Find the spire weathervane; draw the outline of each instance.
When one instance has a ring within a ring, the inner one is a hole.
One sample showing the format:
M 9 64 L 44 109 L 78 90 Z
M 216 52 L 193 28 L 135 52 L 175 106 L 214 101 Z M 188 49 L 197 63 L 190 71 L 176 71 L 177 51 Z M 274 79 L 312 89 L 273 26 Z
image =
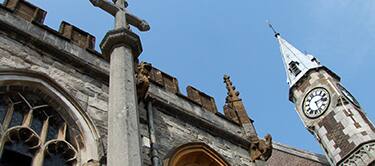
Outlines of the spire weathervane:
M 280 33 L 277 32 L 271 23 L 267 20 L 268 21 L 266 21 L 268 25 L 272 30 L 273 31 L 276 38 L 281 35 L 280 34 Z

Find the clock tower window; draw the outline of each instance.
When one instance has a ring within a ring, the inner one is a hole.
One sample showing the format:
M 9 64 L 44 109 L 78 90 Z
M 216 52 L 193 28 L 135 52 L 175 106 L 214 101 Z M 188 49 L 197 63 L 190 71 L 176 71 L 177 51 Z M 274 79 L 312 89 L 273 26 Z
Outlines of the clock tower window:
M 293 76 L 296 76 L 301 73 L 301 71 L 298 67 L 299 63 L 295 61 L 293 61 L 289 63 L 289 68 L 290 66 L 289 71 L 295 75 Z

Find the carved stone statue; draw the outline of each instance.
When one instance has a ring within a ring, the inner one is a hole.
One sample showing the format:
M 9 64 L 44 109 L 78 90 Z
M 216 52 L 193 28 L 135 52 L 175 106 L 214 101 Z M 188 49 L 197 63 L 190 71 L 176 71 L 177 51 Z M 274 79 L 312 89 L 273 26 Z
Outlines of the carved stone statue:
M 141 62 L 139 65 L 138 63 L 136 76 L 137 84 L 136 82 L 137 87 L 137 91 L 138 101 L 139 101 L 144 98 L 148 90 L 150 82 L 150 74 L 152 69 L 152 65 L 149 63 L 145 62 Z
M 259 160 L 266 161 L 271 157 L 272 153 L 272 139 L 271 135 L 267 134 L 263 140 L 262 138 L 262 140 L 257 137 L 254 137 L 250 138 L 251 145 L 250 146 L 250 156 L 252 161 Z

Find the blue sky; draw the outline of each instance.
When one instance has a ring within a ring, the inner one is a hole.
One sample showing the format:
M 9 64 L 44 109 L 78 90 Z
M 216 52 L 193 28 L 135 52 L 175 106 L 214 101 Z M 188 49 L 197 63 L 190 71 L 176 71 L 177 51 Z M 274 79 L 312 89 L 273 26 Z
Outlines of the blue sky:
M 341 76 L 344 84 L 360 102 L 371 120 L 375 120 L 375 106 L 374 102 L 375 82 L 374 72 L 375 68 L 375 0 L 312 0 L 308 1 L 294 0 L 244 0 L 228 1 L 206 0 L 163 0 L 159 1 L 151 0 L 129 0 L 129 9 L 138 16 L 147 20 L 151 25 L 151 31 L 146 33 L 139 33 L 142 39 L 144 51 L 140 59 L 151 63 L 156 67 L 178 78 L 181 90 L 184 94 L 186 85 L 191 85 L 215 97 L 219 109 L 222 110 L 226 93 L 222 78 L 225 73 L 229 74 L 240 93 L 249 114 L 255 121 L 255 125 L 261 137 L 270 132 L 276 141 L 313 152 L 323 153 L 316 140 L 304 129 L 303 125 L 294 109 L 294 105 L 288 101 L 288 87 L 278 45 L 271 31 L 266 24 L 266 20 L 270 20 L 283 37 L 302 51 L 306 51 L 314 55 L 325 65 Z M 106 32 L 113 27 L 113 17 L 90 5 L 89 0 L 66 0 L 62 1 L 40 0 L 29 0 L 49 12 L 45 23 L 57 30 L 60 22 L 64 20 L 75 25 L 96 36 L 98 45 Z

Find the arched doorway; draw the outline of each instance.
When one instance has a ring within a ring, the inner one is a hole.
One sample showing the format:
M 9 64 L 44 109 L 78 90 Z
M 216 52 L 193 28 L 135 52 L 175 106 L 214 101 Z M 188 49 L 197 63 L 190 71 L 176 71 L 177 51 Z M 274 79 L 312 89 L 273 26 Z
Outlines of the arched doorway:
M 229 166 L 229 164 L 216 152 L 211 148 L 205 144 L 203 143 L 190 143 L 181 146 L 174 150 L 169 157 L 165 160 L 164 161 L 164 165 L 169 166 Z
M 88 117 L 70 95 L 57 85 L 54 81 L 43 75 L 36 73 L 20 71 L 0 71 L 0 165 L 6 166 L 15 164 L 20 166 L 27 165 L 39 166 L 80 165 L 90 160 L 99 160 L 98 139 L 98 135 L 95 128 Z

